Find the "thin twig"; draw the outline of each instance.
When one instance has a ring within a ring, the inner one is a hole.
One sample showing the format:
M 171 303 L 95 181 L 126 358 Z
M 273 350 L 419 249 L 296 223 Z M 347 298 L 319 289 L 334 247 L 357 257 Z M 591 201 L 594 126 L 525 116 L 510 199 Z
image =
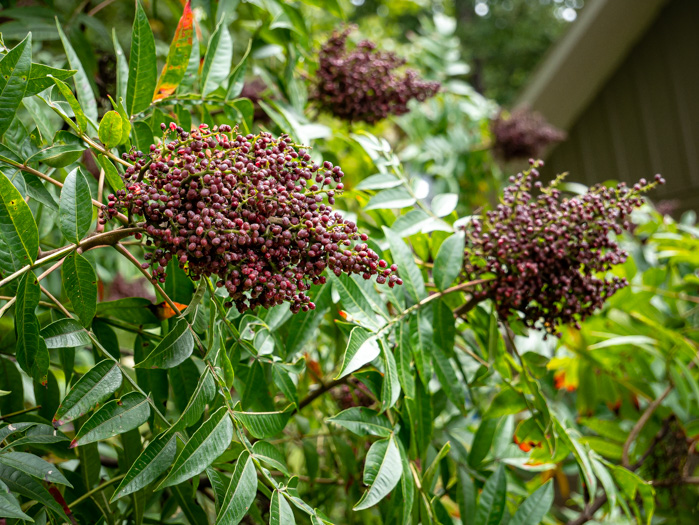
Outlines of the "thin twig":
M 94 149 L 98 151 L 107 157 L 120 164 L 126 167 L 130 167 L 133 165 L 126 161 L 115 155 L 109 150 L 95 142 L 91 138 L 85 134 L 80 137 L 86 142 Z
M 133 255 L 124 246 L 117 242 L 114 247 L 131 262 L 135 265 L 144 276 L 151 281 L 156 289 L 161 295 L 171 309 L 176 313 L 177 317 L 184 320 L 198 347 L 203 357 L 206 353 L 206 349 L 202 343 L 198 335 L 177 305 L 167 294 L 156 280 L 153 279 Z M 212 365 L 209 367 L 213 369 Z
M 39 282 L 62 265 L 65 258 L 62 258 L 47 270 L 37 277 L 37 281 Z M 8 302 L 0 308 L 0 317 L 2 317 L 7 310 L 16 302 L 17 297 L 16 296 L 9 298 Z M 41 301 L 38 303 L 41 305 Z
M 87 335 L 95 347 L 106 357 L 114 362 L 119 368 L 123 376 L 130 384 L 134 389 L 147 398 L 148 402 L 155 413 L 169 428 L 170 424 L 166 417 L 162 414 L 157 406 L 150 396 L 143 391 L 136 381 L 134 381 L 124 368 L 119 359 L 115 358 L 109 351 L 105 349 L 93 333 L 85 328 L 82 329 Z M 42 292 L 61 309 L 61 310 L 69 319 L 74 319 L 74 316 L 51 294 L 43 287 L 41 287 Z
M 646 291 L 651 292 L 655 294 L 660 295 L 671 298 L 682 300 L 699 304 L 699 297 L 692 296 L 683 292 L 674 292 L 670 290 L 665 290 L 661 288 L 643 285 L 631 284 L 631 287 L 637 289 L 641 291 Z
M 13 166 L 18 169 L 22 170 L 62 189 L 64 184 L 52 178 L 42 172 L 21 163 L 7 159 L 2 161 Z M 129 223 L 127 217 L 120 213 L 116 215 L 117 220 L 125 224 Z M 101 209 L 104 205 L 97 200 L 91 199 L 93 205 Z
M 36 406 L 35 406 L 18 411 L 0 416 L 0 421 L 16 416 L 20 415 L 42 408 L 42 405 L 38 405 Z
M 90 10 L 87 14 L 88 16 L 92 17 L 95 15 L 104 8 L 106 7 L 115 1 L 116 0 L 105 0 Z
M 68 507 L 71 508 L 81 503 L 85 500 L 91 497 L 102 490 L 111 485 L 124 478 L 127 474 L 121 474 L 114 477 L 91 490 L 82 495 L 78 498 L 69 504 Z
M 657 399 L 650 403 L 644 412 L 631 430 L 623 447 L 622 454 L 622 465 L 629 470 L 631 466 L 629 459 L 629 449 L 644 427 L 652 415 L 662 402 L 670 393 L 675 386 L 671 384 L 666 389 Z
M 651 480 L 649 483 L 656 487 L 670 486 L 684 484 L 692 484 L 696 485 L 699 484 L 699 477 L 680 477 L 680 478 L 660 480 Z
M 345 376 L 339 379 L 334 380 L 324 385 L 310 393 L 302 400 L 299 403 L 298 411 L 300 411 L 321 396 L 333 388 L 340 385 L 345 384 L 348 380 L 350 376 Z
M 100 168 L 100 173 L 98 181 L 98 192 L 97 201 L 102 203 L 103 199 L 103 195 L 105 178 L 105 170 Z M 103 221 L 98 219 L 98 222 L 96 228 L 96 232 L 99 233 L 103 232 L 105 228 L 105 225 Z
M 298 475 L 296 476 L 301 482 L 313 484 L 336 485 L 343 485 L 346 481 L 340 479 L 326 478 L 317 478 L 311 479 L 310 477 L 303 475 Z M 279 471 L 271 471 L 270 474 L 275 477 L 286 477 L 286 474 Z
M 29 271 L 41 266 L 47 263 L 66 256 L 79 248 L 84 252 L 101 246 L 110 245 L 121 239 L 142 231 L 144 229 L 137 227 L 132 228 L 120 228 L 103 233 L 93 235 L 84 239 L 77 244 L 73 244 L 57 249 L 42 253 L 42 257 L 31 264 L 27 265 L 0 281 L 0 288 Z

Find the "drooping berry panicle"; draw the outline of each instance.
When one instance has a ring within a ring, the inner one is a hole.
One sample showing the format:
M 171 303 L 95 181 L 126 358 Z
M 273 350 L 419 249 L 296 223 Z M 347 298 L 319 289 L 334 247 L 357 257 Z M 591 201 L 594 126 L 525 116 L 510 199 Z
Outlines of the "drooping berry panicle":
M 341 32 L 334 32 L 330 39 L 325 43 L 320 52 L 316 86 L 312 96 L 321 109 L 349 122 L 362 121 L 372 124 L 384 119 L 391 114 L 400 115 L 408 112 L 407 104 L 412 99 L 423 101 L 435 95 L 440 90 L 440 84 L 436 82 L 422 81 L 414 70 L 408 69 L 402 74 L 394 72 L 405 64 L 405 60 L 390 52 L 384 52 L 376 49 L 376 45 L 369 41 L 362 41 L 351 51 L 346 48 L 347 38 L 353 28 L 350 27 Z
M 506 116 L 501 112 L 492 122 L 492 129 L 494 138 L 493 149 L 495 154 L 500 158 L 506 161 L 539 157 L 548 145 L 565 140 L 566 134 L 547 122 L 540 114 L 532 112 L 526 109 L 519 109 Z
M 628 220 L 632 211 L 643 203 L 641 193 L 665 181 L 658 175 L 652 184 L 643 179 L 629 189 L 624 182 L 614 187 L 594 186 L 583 195 L 563 199 L 556 180 L 547 186 L 536 180 L 541 162 L 530 161 L 532 168 L 509 179 L 511 185 L 505 188 L 502 202 L 482 219 L 475 220 L 466 227 L 465 279 L 472 280 L 484 277 L 492 277 L 474 291 L 474 300 L 491 299 L 502 319 L 518 315 L 527 326 L 557 334 L 560 326 L 569 324 L 579 327 L 579 323 L 590 315 L 618 290 L 629 284 L 622 277 L 605 275 L 613 266 L 623 263 L 628 256 L 613 237 L 631 226 Z
M 154 278 L 164 283 L 166 266 L 174 258 L 193 280 L 215 275 L 217 287 L 225 287 L 230 297 L 229 306 L 234 302 L 240 311 L 259 306 L 269 307 L 288 302 L 293 312 L 315 308 L 306 293 L 311 285 L 325 283 L 324 269 L 328 269 L 336 274 L 361 274 L 366 280 L 375 275 L 377 283 L 402 284 L 393 266 L 389 267 L 366 243 L 368 235 L 358 232 L 357 226 L 332 210 L 336 194 L 343 190 L 341 168 L 327 161 L 320 165 L 313 162 L 309 153 L 285 135 L 277 138 L 265 132 L 243 136 L 228 124 L 209 129 L 205 124 L 189 133 L 174 124 L 163 126 L 164 135 L 161 143 L 152 145 L 148 156 L 138 151 L 123 155 L 134 163 L 124 174 L 126 189 L 109 196 L 107 213 L 112 216 L 125 207 L 131 217 L 142 217 L 148 245 L 155 247 L 146 257 Z

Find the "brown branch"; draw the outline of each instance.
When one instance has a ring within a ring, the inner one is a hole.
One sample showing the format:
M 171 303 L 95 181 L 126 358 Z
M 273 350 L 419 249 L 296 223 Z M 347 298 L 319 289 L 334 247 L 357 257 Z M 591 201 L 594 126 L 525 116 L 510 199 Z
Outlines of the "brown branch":
M 653 480 L 649 482 L 655 487 L 663 487 L 687 484 L 699 485 L 699 477 L 693 477 L 689 476 L 687 477 L 682 477 L 673 479 L 659 480 Z
M 171 309 L 175 312 L 177 317 L 184 320 L 198 348 L 201 353 L 202 357 L 206 354 L 206 350 L 198 335 L 177 305 L 168 295 L 156 280 L 141 265 L 131 252 L 121 244 L 117 242 L 114 246 L 119 252 L 138 268 L 141 273 L 149 280 L 160 294 Z M 213 366 L 209 365 L 211 368 L 213 373 Z
M 99 247 L 114 245 L 125 238 L 144 231 L 143 228 L 137 226 L 128 228 L 124 227 L 100 233 L 95 233 L 85 238 L 76 245 L 76 249 L 79 249 L 83 252 Z M 40 253 L 42 257 L 47 257 L 65 248 L 63 247 Z
M 37 281 L 39 282 L 62 265 L 65 258 L 62 258 L 47 270 L 37 277 Z M 10 298 L 9 298 L 8 302 L 0 308 L 0 317 L 2 317 L 7 310 L 16 302 L 17 297 L 15 296 Z
M 666 389 L 658 398 L 649 405 L 631 430 L 623 447 L 622 454 L 622 465 L 629 470 L 631 466 L 629 459 L 629 449 L 644 427 L 652 415 L 662 402 L 670 393 L 675 386 L 671 384 Z
M 323 385 L 319 388 L 308 394 L 304 399 L 300 401 L 297 411 L 301 410 L 330 390 L 335 387 L 347 383 L 349 376 L 346 376 Z
M 16 168 L 39 178 L 62 189 L 64 184 L 39 171 L 24 164 L 16 162 L 9 162 L 5 159 L 4 162 L 8 163 Z M 119 212 L 116 216 L 117 219 L 124 224 L 128 223 L 128 218 Z M 91 199 L 93 205 L 101 209 L 104 205 L 103 203 L 95 199 Z
M 594 500 L 591 504 L 587 505 L 583 511 L 576 519 L 568 521 L 566 525 L 581 525 L 593 519 L 594 515 L 608 500 L 607 492 L 604 492 Z M 629 468 L 630 471 L 635 471 L 642 465 L 644 460 L 650 455 L 653 450 L 662 440 L 669 430 L 669 418 L 664 421 L 663 426 L 655 436 L 649 447 L 636 464 Z M 672 480 L 653 480 L 649 482 L 654 486 L 667 486 L 675 484 L 690 483 L 695 484 L 699 478 L 684 477 Z
M 469 301 L 455 310 L 455 315 L 459 317 L 463 317 L 478 304 L 482 300 L 472 297 Z
M 596 512 L 608 501 L 608 497 L 606 493 L 604 493 L 596 498 L 590 505 L 586 506 L 584 510 L 576 519 L 568 521 L 566 525 L 581 525 L 591 520 Z

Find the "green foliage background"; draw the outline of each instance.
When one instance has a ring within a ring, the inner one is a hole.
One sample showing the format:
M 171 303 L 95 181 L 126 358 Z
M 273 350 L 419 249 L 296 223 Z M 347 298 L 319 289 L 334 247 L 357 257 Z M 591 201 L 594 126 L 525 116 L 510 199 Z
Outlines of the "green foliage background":
M 170 48 L 183 8 L 180 2 L 159 0 L 134 8 L 130 2 L 50 2 L 29 6 L 17 3 L 2 11 L 3 58 L 0 62 L 0 459 L 0 516 L 7 521 L 102 523 L 353 523 L 416 524 L 697 523 L 695 438 L 699 434 L 697 373 L 699 232 L 689 214 L 677 223 L 646 206 L 634 216 L 635 234 L 621 239 L 632 257 L 614 271 L 631 281 L 598 315 L 556 341 L 498 319 L 487 302 L 456 319 L 452 312 L 467 301 L 468 287 L 459 282 L 464 247 L 459 226 L 497 200 L 504 178 L 490 151 L 489 121 L 499 107 L 468 84 L 471 37 L 456 19 L 463 4 L 386 3 L 380 17 L 341 1 L 230 0 L 194 3 L 191 30 L 196 37 L 191 59 L 186 45 Z M 343 166 L 347 187 L 338 205 L 366 231 L 384 257 L 397 264 L 405 286 L 393 289 L 343 275 L 312 291 L 316 311 L 294 315 L 284 306 L 242 314 L 224 308 L 209 282 L 194 283 L 174 264 L 163 287 L 152 287 L 138 266 L 147 247 L 131 235 L 139 230 L 110 221 L 104 232 L 95 219 L 106 195 L 122 186 L 123 153 L 133 147 L 145 150 L 160 137 L 159 124 L 173 121 L 185 127 L 237 122 L 246 131 L 288 132 L 297 142 L 313 146 L 313 156 Z M 443 91 L 404 116 L 373 127 L 349 126 L 317 111 L 309 101 L 319 45 L 350 18 L 360 24 L 352 39 L 368 37 L 406 57 L 425 77 L 442 81 Z M 495 74 L 512 58 L 505 48 L 482 59 Z M 507 101 L 519 75 L 511 83 L 493 79 L 492 95 Z M 152 94 L 165 84 L 174 90 L 160 98 Z

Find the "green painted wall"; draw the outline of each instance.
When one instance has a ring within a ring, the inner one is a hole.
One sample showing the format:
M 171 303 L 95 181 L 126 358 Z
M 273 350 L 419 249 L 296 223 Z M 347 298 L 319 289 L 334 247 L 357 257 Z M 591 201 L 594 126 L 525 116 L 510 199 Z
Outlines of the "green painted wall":
M 569 130 L 569 138 L 550 152 L 544 173 L 549 177 L 559 172 L 569 171 L 569 180 L 591 184 L 611 179 L 633 182 L 642 177 L 652 178 L 655 173 L 662 173 L 668 184 L 654 192 L 653 201 L 676 200 L 678 205 L 675 215 L 689 209 L 699 210 L 699 0 L 670 0 L 654 23 Z

